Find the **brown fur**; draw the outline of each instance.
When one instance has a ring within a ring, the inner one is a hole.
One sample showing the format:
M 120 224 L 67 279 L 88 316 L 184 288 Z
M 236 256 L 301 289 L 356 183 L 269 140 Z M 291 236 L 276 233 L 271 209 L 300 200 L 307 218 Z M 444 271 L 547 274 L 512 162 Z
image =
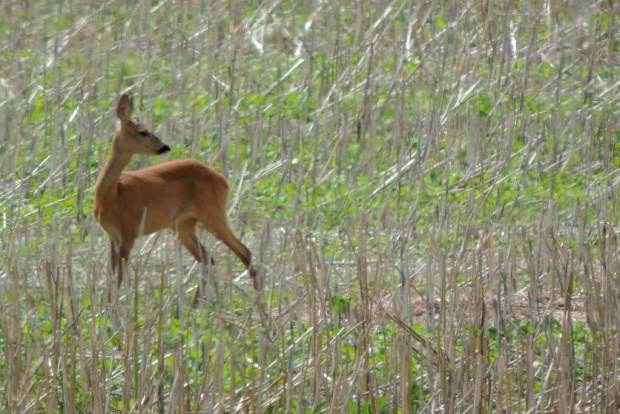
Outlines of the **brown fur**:
M 139 123 L 131 120 L 132 98 L 123 94 L 116 109 L 121 123 L 113 138 L 112 152 L 100 174 L 95 187 L 94 215 L 111 240 L 111 263 L 113 271 L 118 274 L 118 284 L 122 282 L 122 260 L 127 260 L 136 238 L 168 228 L 174 230 L 182 243 L 200 263 L 206 263 L 206 251 L 196 235 L 196 224 L 200 223 L 233 251 L 247 267 L 255 288 L 260 289 L 255 270 L 251 265 L 251 252 L 234 234 L 225 215 L 229 189 L 225 176 L 194 159 L 187 159 L 168 162 L 135 171 L 122 171 L 130 161 L 133 154 L 146 154 L 153 155 L 168 151 L 169 147 Z

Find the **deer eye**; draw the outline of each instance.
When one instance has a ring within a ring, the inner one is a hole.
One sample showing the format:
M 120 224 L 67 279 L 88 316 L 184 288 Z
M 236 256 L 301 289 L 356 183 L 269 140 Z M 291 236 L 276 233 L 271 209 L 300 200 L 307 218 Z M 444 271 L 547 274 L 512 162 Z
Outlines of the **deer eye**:
M 145 136 L 145 137 L 149 135 L 147 131 L 141 131 L 140 134 L 141 136 Z

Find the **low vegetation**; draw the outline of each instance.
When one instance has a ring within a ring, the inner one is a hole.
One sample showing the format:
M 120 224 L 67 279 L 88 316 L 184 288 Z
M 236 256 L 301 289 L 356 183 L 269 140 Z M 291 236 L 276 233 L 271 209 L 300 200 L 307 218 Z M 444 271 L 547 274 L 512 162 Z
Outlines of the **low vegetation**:
M 620 139 L 618 6 L 612 1 L 561 2 L 556 0 L 420 1 L 160 1 L 8 1 L 0 9 L 0 412 L 89 413 L 120 412 L 293 412 L 411 413 L 416 412 L 617 412 L 619 408 L 620 316 L 618 251 Z M 94 182 L 107 155 L 115 124 L 115 106 L 124 91 L 134 93 L 135 114 L 173 149 L 168 156 L 133 159 L 132 169 L 167 160 L 193 157 L 226 174 L 232 188 L 229 215 L 237 234 L 253 252 L 264 281 L 264 294 L 257 295 L 238 259 L 204 230 L 200 236 L 217 263 L 205 270 L 166 232 L 142 239 L 135 245 L 119 296 L 109 304 L 106 295 L 114 285 L 109 266 L 109 241 L 92 216 Z M 190 304 L 200 277 L 208 277 L 209 292 L 195 309 Z

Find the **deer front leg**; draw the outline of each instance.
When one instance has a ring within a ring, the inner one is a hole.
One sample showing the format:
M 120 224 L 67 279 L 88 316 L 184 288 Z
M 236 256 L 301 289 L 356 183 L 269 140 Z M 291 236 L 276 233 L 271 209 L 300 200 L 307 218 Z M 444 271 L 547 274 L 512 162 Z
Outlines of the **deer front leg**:
M 132 249 L 134 241 L 130 240 L 131 241 L 123 241 L 120 246 L 118 253 L 117 263 L 118 275 L 118 287 L 120 287 L 122 283 L 123 277 L 123 267 L 127 264 L 131 249 Z
M 123 268 L 125 263 L 127 263 L 131 249 L 133 246 L 134 241 L 117 241 L 112 239 L 110 243 L 111 254 L 110 255 L 110 262 L 113 276 L 116 275 L 117 279 L 117 287 L 120 288 L 123 278 Z M 108 293 L 108 302 L 112 301 L 111 300 L 111 292 Z
M 120 249 L 114 241 L 110 241 L 110 263 L 112 271 L 113 276 L 117 276 L 117 280 L 122 279 L 122 269 L 120 265 Z

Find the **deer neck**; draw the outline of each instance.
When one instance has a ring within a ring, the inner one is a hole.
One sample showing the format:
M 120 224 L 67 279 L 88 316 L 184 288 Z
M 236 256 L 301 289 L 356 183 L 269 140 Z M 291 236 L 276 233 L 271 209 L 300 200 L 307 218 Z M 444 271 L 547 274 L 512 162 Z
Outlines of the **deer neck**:
M 118 195 L 118 184 L 122 172 L 131 160 L 132 155 L 120 151 L 117 147 L 115 138 L 112 147 L 112 151 L 103 168 L 99 175 L 95 188 L 95 195 L 96 203 L 105 205 L 115 200 Z

